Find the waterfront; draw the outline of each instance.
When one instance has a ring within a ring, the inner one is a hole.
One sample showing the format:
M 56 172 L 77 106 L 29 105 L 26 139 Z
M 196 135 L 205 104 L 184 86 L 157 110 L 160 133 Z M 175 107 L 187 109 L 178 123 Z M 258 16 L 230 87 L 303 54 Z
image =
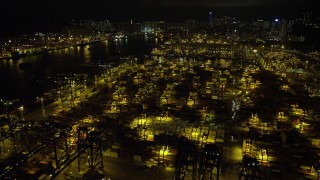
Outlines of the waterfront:
M 317 94 L 301 93 L 301 89 L 296 87 L 297 83 L 306 82 L 308 74 L 294 70 L 294 66 L 305 60 L 283 52 L 265 52 L 264 58 L 257 60 L 253 59 L 245 61 L 226 59 L 204 61 L 200 59 L 152 57 L 143 64 L 125 63 L 109 71 L 104 78 L 99 80 L 98 91 L 92 93 L 91 89 L 87 91 L 88 98 L 79 106 L 52 114 L 46 121 L 39 121 L 39 118 L 25 118 L 37 123 L 30 131 L 37 133 L 48 127 L 44 124 L 51 123 L 60 132 L 54 141 L 58 144 L 66 143 L 66 145 L 56 146 L 58 150 L 54 166 L 57 170 L 54 174 L 59 179 L 63 179 L 81 177 L 91 165 L 100 168 L 110 179 L 125 179 L 132 175 L 131 179 L 139 179 L 149 176 L 153 179 L 162 178 L 170 179 L 174 176 L 186 179 L 208 175 L 208 172 L 193 165 L 194 169 L 185 174 L 180 170 L 189 165 L 181 161 L 179 152 L 185 153 L 192 158 L 194 154 L 202 155 L 210 145 L 220 147 L 223 158 L 221 162 L 221 179 L 235 179 L 242 171 L 242 167 L 237 167 L 242 158 L 253 157 L 250 161 L 255 165 L 259 165 L 258 174 L 266 179 L 276 179 L 280 163 L 290 160 L 291 168 L 283 172 L 288 178 L 294 176 L 313 177 L 317 176 L 309 163 L 298 159 L 310 149 L 315 150 L 319 146 L 313 146 L 306 149 L 301 148 L 297 151 L 287 150 L 296 146 L 297 141 L 291 137 L 290 130 L 295 130 L 302 134 L 309 133 L 317 120 L 314 114 L 318 114 L 317 109 L 305 106 L 312 103 L 311 99 L 316 99 Z M 91 136 L 95 132 L 101 133 L 95 145 L 90 147 L 93 153 L 89 155 L 82 151 L 81 143 L 85 143 L 81 137 Z M 50 144 L 45 146 L 46 151 L 42 150 L 42 146 L 37 146 L 40 151 L 23 166 L 27 170 L 31 163 L 38 162 L 44 153 L 47 159 L 55 159 L 49 154 L 53 154 Z M 285 57 L 285 61 L 279 64 L 276 60 L 272 60 L 274 56 Z M 288 141 L 279 138 L 279 132 L 287 132 Z M 187 142 L 194 144 L 193 148 L 179 148 Z M 309 94 L 310 98 L 303 102 L 298 101 L 302 97 Z M 64 143 L 62 132 L 68 132 L 68 137 Z M 98 161 L 91 160 L 87 163 L 88 157 L 94 155 Z M 36 135 L 29 132 L 28 138 L 35 139 Z M 290 152 L 286 155 L 278 152 L 281 144 L 281 151 Z M 7 139 L 6 148 L 10 150 L 11 145 Z M 191 159 L 190 163 L 197 164 L 197 159 Z M 219 177 L 215 171 L 210 169 L 213 175 Z M 303 122 L 297 122 L 296 117 L 303 119 Z M 17 146 L 21 149 L 25 144 L 21 143 Z M 289 63 L 292 58 L 296 58 L 294 63 Z M 286 78 L 282 80 L 283 74 L 287 74 Z M 300 79 L 293 78 L 300 74 Z M 30 140 L 30 144 L 38 143 Z M 70 159 L 63 159 L 69 155 Z M 70 161 L 70 165 L 64 164 Z
M 20 99 L 22 104 L 28 104 L 34 101 L 37 96 L 40 96 L 44 93 L 57 86 L 58 85 L 47 81 L 46 77 L 58 74 L 65 74 L 86 73 L 91 78 L 96 74 L 100 73 L 103 68 L 91 64 L 108 64 L 115 65 L 121 62 L 120 58 L 123 57 L 132 55 L 140 59 L 146 54 L 149 54 L 152 48 L 153 39 L 144 39 L 130 38 L 132 39 L 113 40 L 98 42 L 87 45 L 72 47 L 48 52 L 24 57 L 17 60 L 0 60 L 0 81 L 1 85 L 0 94 L 0 99 L 7 99 L 11 100 L 16 99 Z M 19 65 L 22 63 L 27 63 L 28 67 L 22 69 Z
M 178 43 L 158 46 L 147 53 L 149 43 L 142 40 L 147 50 L 130 48 L 129 42 L 116 40 L 107 44 L 103 43 L 63 50 L 62 60 L 59 53 L 43 55 L 52 58 L 44 62 L 51 65 L 40 72 L 46 76 L 57 76 L 61 73 L 85 73 L 94 78 L 94 87 L 89 84 L 83 85 L 81 79 L 75 83 L 72 76 L 61 75 L 62 81 L 67 81 L 65 87 L 56 90 L 64 93 L 59 100 L 37 111 L 24 115 L 24 107 L 18 109 L 13 121 L 3 126 L 2 162 L 4 170 L 0 177 L 21 177 L 21 172 L 31 177 L 45 176 L 60 179 L 73 179 L 85 176 L 90 169 L 94 168 L 102 174 L 113 179 L 143 179 L 147 176 L 153 179 L 161 178 L 192 179 L 211 176 L 223 179 L 234 179 L 239 176 L 263 177 L 261 179 L 275 179 L 280 173 L 289 180 L 294 176 L 313 178 L 317 175 L 315 161 L 311 160 L 317 158 L 314 152 L 318 150 L 318 137 L 311 136 L 317 129 L 319 113 L 319 100 L 318 81 L 310 81 L 310 77 L 319 77 L 317 61 L 312 61 L 283 48 L 272 49 L 256 46 L 247 46 L 245 53 L 241 54 L 241 49 L 237 46 L 205 43 L 195 46 L 194 42 L 187 43 L 182 46 Z M 104 70 L 102 75 L 96 76 L 99 64 L 109 64 L 114 66 Z M 290 162 L 290 168 L 282 171 L 281 167 L 284 162 Z M 23 155 L 11 164 L 7 163 L 10 158 L 14 159 L 16 155 Z M 109 51 L 114 44 L 114 49 L 103 57 L 97 53 Z M 298 151 L 290 151 L 297 146 L 302 146 Z M 303 162 L 302 157 L 310 158 Z M 33 67 L 31 63 L 29 70 Z

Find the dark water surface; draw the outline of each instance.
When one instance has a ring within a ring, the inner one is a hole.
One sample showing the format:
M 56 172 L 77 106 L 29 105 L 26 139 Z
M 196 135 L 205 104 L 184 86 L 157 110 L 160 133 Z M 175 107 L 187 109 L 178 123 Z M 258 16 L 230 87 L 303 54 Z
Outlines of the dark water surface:
M 54 76 L 57 74 L 63 74 L 86 73 L 90 78 L 101 71 L 102 71 L 101 67 L 95 66 L 85 66 L 82 64 L 99 64 L 109 63 L 116 64 L 121 62 L 120 57 L 124 57 L 132 55 L 137 57 L 139 59 L 143 57 L 143 55 L 149 55 L 155 42 L 154 39 L 144 38 L 132 38 L 120 40 L 111 40 L 95 43 L 88 45 L 78 46 L 65 49 L 57 50 L 21 58 L 17 60 L 0 60 L 0 98 L 9 100 L 18 99 L 20 100 L 22 104 L 29 103 L 42 94 L 57 86 L 58 85 L 47 81 L 46 80 L 48 76 Z M 21 69 L 21 63 L 28 65 Z

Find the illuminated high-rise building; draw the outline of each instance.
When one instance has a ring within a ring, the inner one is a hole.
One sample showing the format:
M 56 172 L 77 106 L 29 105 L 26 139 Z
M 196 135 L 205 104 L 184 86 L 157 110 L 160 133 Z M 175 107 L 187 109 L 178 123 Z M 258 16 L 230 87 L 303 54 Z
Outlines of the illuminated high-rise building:
M 212 27 L 213 27 L 213 13 L 211 12 L 209 12 L 209 26 Z
M 306 25 L 310 25 L 312 23 L 313 17 L 313 13 L 311 12 L 306 12 L 304 13 L 303 14 L 303 24 Z

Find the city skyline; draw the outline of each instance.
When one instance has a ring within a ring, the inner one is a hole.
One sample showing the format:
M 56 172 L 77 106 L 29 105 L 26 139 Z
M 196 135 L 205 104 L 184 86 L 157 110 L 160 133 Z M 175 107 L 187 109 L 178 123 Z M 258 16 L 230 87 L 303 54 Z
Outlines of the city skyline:
M 206 21 L 208 12 L 213 11 L 213 17 L 231 16 L 241 19 L 250 20 L 258 18 L 268 19 L 281 18 L 293 18 L 300 17 L 302 13 L 312 11 L 318 16 L 316 10 L 319 6 L 319 2 L 312 0 L 306 2 L 298 0 L 291 1 L 285 0 L 280 1 L 252 0 L 244 0 L 238 1 L 232 0 L 222 1 L 220 0 L 211 2 L 207 0 L 193 1 L 192 0 L 182 1 L 178 0 L 172 1 L 167 0 L 163 1 L 141 0 L 129 1 L 129 0 L 97 2 L 97 1 L 84 2 L 78 1 L 71 1 L 65 2 L 60 0 L 52 2 L 41 3 L 34 1 L 27 1 L 15 0 L 13 1 L 4 2 L 4 9 L 0 12 L 2 21 L 6 26 L 0 30 L 0 34 L 21 34 L 22 29 L 27 32 L 52 30 L 59 30 L 64 25 L 74 19 L 78 20 L 81 19 L 108 19 L 112 21 L 129 21 L 133 18 L 133 21 L 153 20 L 176 21 L 181 21 L 187 19 L 194 19 L 202 21 Z

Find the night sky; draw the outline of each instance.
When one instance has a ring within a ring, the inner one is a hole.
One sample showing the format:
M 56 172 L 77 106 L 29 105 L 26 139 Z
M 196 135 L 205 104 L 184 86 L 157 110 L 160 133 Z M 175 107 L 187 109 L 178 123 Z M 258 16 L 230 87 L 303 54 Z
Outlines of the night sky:
M 15 34 L 39 30 L 40 31 L 55 31 L 61 28 L 61 26 L 73 19 L 109 19 L 112 21 L 129 21 L 131 18 L 136 21 L 151 20 L 179 21 L 187 19 L 194 19 L 204 21 L 207 19 L 207 13 L 212 10 L 217 17 L 226 15 L 235 17 L 241 19 L 251 19 L 262 18 L 266 19 L 279 18 L 298 17 L 303 11 L 312 11 L 316 12 L 320 9 L 319 0 L 113 0 L 115 1 L 107 0 L 52 0 L 41 1 L 37 0 L 8 0 L 2 2 L 0 14 L 1 20 L 4 26 L 1 25 L 0 35 L 11 34 Z

